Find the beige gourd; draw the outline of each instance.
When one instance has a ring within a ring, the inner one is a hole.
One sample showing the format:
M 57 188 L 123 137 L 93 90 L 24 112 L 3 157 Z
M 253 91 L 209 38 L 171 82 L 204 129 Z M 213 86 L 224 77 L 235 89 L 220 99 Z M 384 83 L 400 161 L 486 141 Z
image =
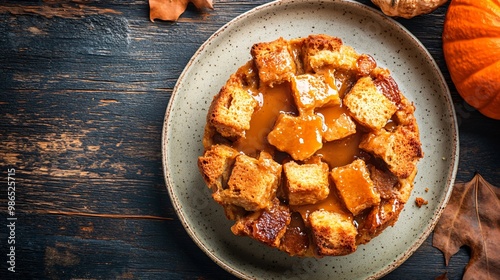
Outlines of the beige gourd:
M 409 19 L 419 15 L 430 13 L 436 9 L 440 6 L 447 2 L 447 0 L 371 0 L 374 4 L 381 8 L 382 12 L 388 16 L 401 17 Z

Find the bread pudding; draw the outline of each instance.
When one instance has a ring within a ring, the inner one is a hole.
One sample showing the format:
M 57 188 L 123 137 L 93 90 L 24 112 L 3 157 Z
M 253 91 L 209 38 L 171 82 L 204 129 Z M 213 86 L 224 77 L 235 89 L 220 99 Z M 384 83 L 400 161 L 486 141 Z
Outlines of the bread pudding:
M 212 191 L 212 198 L 223 207 L 227 218 L 234 221 L 231 231 L 236 235 L 247 236 L 294 256 L 339 256 L 355 252 L 358 245 L 366 243 L 394 224 L 411 193 L 419 159 L 423 157 L 418 127 L 414 114 L 415 106 L 403 95 L 388 69 L 380 68 L 370 55 L 358 53 L 339 38 L 323 34 L 315 34 L 307 37 L 288 40 L 279 37 L 276 41 L 255 43 L 250 50 L 252 59 L 244 64 L 231 76 L 213 99 L 208 111 L 203 140 L 204 152 L 198 159 L 198 167 L 207 185 Z

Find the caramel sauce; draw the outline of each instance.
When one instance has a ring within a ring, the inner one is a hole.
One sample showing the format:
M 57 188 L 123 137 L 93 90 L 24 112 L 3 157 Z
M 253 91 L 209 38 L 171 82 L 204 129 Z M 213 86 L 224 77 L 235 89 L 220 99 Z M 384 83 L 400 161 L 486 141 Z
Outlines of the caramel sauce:
M 336 71 L 335 74 L 335 83 L 336 87 L 338 90 L 340 98 L 343 98 L 348 91 L 352 88 L 355 83 L 355 79 L 354 79 L 352 74 L 347 71 Z
M 336 180 L 337 186 L 344 200 L 346 205 L 354 214 L 358 214 L 359 210 L 356 210 L 359 205 L 364 205 L 368 203 L 373 203 L 373 198 L 375 195 L 370 182 L 368 182 L 370 176 L 365 172 L 363 172 L 355 166 L 352 166 L 352 168 L 344 169 L 338 169 L 336 172 Z
M 324 210 L 339 213 L 344 215 L 350 219 L 354 219 L 353 218 L 352 214 L 347 210 L 342 201 L 335 191 L 331 190 L 327 198 L 315 204 L 295 206 L 290 205 L 291 210 L 300 213 L 303 219 L 306 221 L 308 220 L 308 216 L 313 212 L 317 210 Z
M 326 72 L 322 75 L 315 75 L 307 74 L 296 76 L 292 79 L 292 85 L 296 103 L 300 113 L 309 114 L 311 109 L 323 106 L 327 104 L 336 105 L 340 104 L 340 99 L 338 95 L 338 91 L 335 85 L 332 81 L 333 77 Z
M 329 165 L 330 168 L 342 166 L 346 165 L 350 163 L 360 155 L 359 143 L 361 142 L 362 133 L 357 133 L 352 135 L 345 138 L 330 142 L 324 143 L 322 148 L 315 153 L 319 156 Z
M 250 129 L 246 131 L 246 137 L 240 139 L 234 143 L 234 148 L 248 155 L 256 155 L 260 151 L 265 151 L 274 154 L 274 147 L 270 145 L 266 137 L 273 128 L 278 117 L 282 113 L 295 114 L 296 110 L 294 105 L 290 87 L 288 83 L 284 83 L 282 84 L 276 85 L 272 88 L 266 87 L 253 91 L 252 95 L 259 103 L 258 107 L 253 114 L 250 123 Z
M 247 89 L 258 102 L 258 107 L 253 114 L 250 123 L 250 129 L 246 131 L 246 137 L 239 139 L 233 143 L 233 147 L 241 152 L 251 156 L 257 156 L 260 151 L 265 151 L 275 155 L 275 147 L 269 144 L 267 136 L 272 130 L 280 114 L 283 113 L 294 115 L 298 114 L 291 91 L 290 83 L 285 82 L 280 84 L 276 84 L 272 87 L 264 86 L 256 90 L 251 84 Z M 315 153 L 324 157 L 325 161 L 329 164 L 330 168 L 347 164 L 352 161 L 358 152 L 357 147 L 360 141 L 360 136 L 355 135 L 336 141 L 324 143 L 323 148 Z M 333 88 L 337 88 L 340 97 L 343 97 L 347 91 L 351 88 L 354 82 L 352 75 L 348 71 L 333 72 L 333 70 L 325 69 L 322 73 L 327 83 Z M 346 109 L 340 105 L 336 105 L 317 109 L 316 115 L 322 118 L 324 123 L 323 130 L 337 120 L 343 114 L 347 113 Z
M 335 71 L 332 69 L 326 69 L 322 71 L 322 73 L 326 83 L 328 84 L 330 88 L 335 89 L 337 92 L 338 93 L 340 88 L 339 85 L 341 86 L 344 83 L 342 82 L 337 82 L 337 80 L 335 77 Z
M 268 134 L 268 142 L 280 150 L 287 153 L 292 156 L 293 159 L 301 161 L 306 160 L 312 156 L 317 150 L 321 148 L 323 144 L 322 139 L 322 121 L 320 117 L 313 114 L 309 115 L 301 115 L 296 117 L 283 114 L 278 118 L 275 128 Z
M 356 131 L 356 126 L 349 116 L 346 107 L 336 106 L 330 106 L 317 109 L 316 114 L 322 118 L 323 122 L 323 138 L 327 141 L 337 140 L 345 137 L 351 134 Z
M 321 115 L 325 121 L 325 125 L 329 126 L 329 124 L 331 124 L 343 114 L 345 114 L 348 112 L 346 108 L 341 106 L 326 106 L 328 107 L 324 107 L 316 109 L 316 114 Z
M 384 128 L 388 131 L 391 132 L 395 130 L 397 126 L 397 124 L 394 120 L 390 119 L 387 123 Z

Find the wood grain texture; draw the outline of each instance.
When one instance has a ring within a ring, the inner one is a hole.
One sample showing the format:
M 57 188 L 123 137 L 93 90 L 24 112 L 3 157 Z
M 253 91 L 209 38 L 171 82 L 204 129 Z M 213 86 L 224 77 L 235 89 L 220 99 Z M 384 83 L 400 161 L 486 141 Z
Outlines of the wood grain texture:
M 268 1 L 215 1 L 215 11 L 198 11 L 191 4 L 178 22 L 149 21 L 147 1 L 0 1 L 0 139 L 0 173 L 4 183 L 8 168 L 16 168 L 16 216 L 18 220 L 16 231 L 16 274 L 9 273 L 5 263 L 7 231 L 3 223 L 0 232 L 0 279 L 235 279 L 211 261 L 191 240 L 180 223 L 170 202 L 162 174 L 161 157 L 161 133 L 165 111 L 177 79 L 191 57 L 203 42 L 220 27 L 238 15 Z M 425 44 L 441 69 L 450 86 L 460 126 L 460 163 L 456 181 L 467 182 L 477 170 L 489 181 L 497 185 L 500 180 L 500 122 L 487 119 L 471 108 L 459 97 L 451 82 L 442 53 L 440 36 L 447 4 L 433 13 L 409 20 L 396 19 Z M 469 256 L 467 249 L 463 249 L 452 259 L 449 267 L 445 267 L 442 253 L 432 247 L 430 238 L 400 267 L 388 275 L 384 279 L 433 279 L 447 270 L 449 279 L 460 279 Z M 2 191 L 0 199 L 0 220 L 6 220 L 7 193 Z M 370 0 L 358 1 L 374 8 Z

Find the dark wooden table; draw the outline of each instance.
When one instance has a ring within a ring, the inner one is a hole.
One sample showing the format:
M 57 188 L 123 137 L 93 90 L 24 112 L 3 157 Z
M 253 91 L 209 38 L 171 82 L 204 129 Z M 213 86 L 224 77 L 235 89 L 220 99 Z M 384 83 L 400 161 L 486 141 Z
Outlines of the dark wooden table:
M 220 27 L 238 15 L 268 1 L 215 1 L 215 10 L 200 12 L 191 5 L 178 22 L 149 21 L 148 1 L 48 1 L 0 1 L 0 171 L 1 177 L 0 222 L 0 279 L 228 279 L 232 276 L 212 262 L 189 238 L 175 214 L 166 190 L 161 166 L 161 133 L 165 110 L 177 79 L 190 58 L 205 40 Z M 451 89 L 460 129 L 460 162 L 456 182 L 469 181 L 477 171 L 495 185 L 500 186 L 500 122 L 486 118 L 465 103 L 452 84 L 442 55 L 441 35 L 447 4 L 433 13 L 410 20 L 397 19 L 426 46 L 441 68 Z M 468 249 L 462 248 L 446 268 L 441 251 L 432 247 L 430 236 L 417 251 L 400 267 L 388 275 L 385 279 L 432 279 L 447 271 L 449 279 L 460 279 L 470 254 Z M 8 182 L 15 179 L 15 207 L 11 216 L 8 211 Z M 10 247 L 15 240 L 15 272 L 8 271 Z M 12 217 L 17 218 L 14 231 L 8 227 Z M 369 0 L 358 1 L 374 7 Z

